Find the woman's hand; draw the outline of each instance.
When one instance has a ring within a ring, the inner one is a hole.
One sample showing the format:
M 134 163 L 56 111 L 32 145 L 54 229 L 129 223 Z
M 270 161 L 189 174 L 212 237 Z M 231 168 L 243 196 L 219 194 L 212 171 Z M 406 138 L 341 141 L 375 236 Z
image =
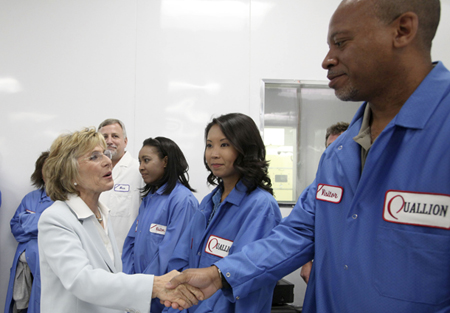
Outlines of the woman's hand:
M 202 292 L 197 288 L 190 286 L 191 285 L 182 284 L 173 289 L 166 288 L 166 285 L 170 282 L 172 278 L 180 274 L 181 273 L 175 270 L 161 276 L 154 276 L 154 283 L 153 287 L 152 298 L 159 298 L 161 301 L 161 303 L 177 303 L 180 310 L 186 309 L 194 305 L 198 304 L 198 300 L 203 300 L 204 296 Z
M 169 284 L 165 287 L 171 288 L 169 289 L 177 288 L 177 289 L 181 286 L 188 286 L 188 288 L 199 288 L 202 294 L 202 299 L 198 298 L 198 300 L 202 300 L 206 299 L 210 297 L 218 290 L 222 288 L 222 283 L 217 267 L 213 265 L 213 266 L 205 268 L 195 269 L 188 269 L 184 271 L 179 275 L 170 280 Z M 179 308 L 181 304 L 173 301 L 161 301 L 166 307 L 170 307 L 181 310 L 184 308 Z

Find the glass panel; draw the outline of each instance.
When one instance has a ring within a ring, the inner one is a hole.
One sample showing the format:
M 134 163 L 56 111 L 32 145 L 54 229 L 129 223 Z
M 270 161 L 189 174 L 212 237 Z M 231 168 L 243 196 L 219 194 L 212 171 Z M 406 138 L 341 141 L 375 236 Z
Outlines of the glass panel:
M 295 174 L 294 160 L 295 156 L 294 152 L 296 137 L 296 129 L 293 127 L 281 127 L 267 126 L 264 131 L 264 139 L 266 147 L 266 158 L 269 162 L 269 174 L 277 201 L 282 202 L 292 202 L 295 196 L 294 190 L 295 184 L 294 178 Z
M 262 100 L 261 121 L 264 140 L 267 152 L 267 158 L 270 162 L 269 167 L 269 175 L 272 181 L 275 197 L 279 203 L 295 203 L 303 190 L 313 181 L 321 155 L 325 149 L 325 141 L 326 129 L 333 124 L 343 121 L 349 123 L 361 103 L 349 102 L 343 102 L 334 96 L 334 91 L 328 87 L 327 82 L 317 82 L 290 80 L 263 80 L 262 89 Z

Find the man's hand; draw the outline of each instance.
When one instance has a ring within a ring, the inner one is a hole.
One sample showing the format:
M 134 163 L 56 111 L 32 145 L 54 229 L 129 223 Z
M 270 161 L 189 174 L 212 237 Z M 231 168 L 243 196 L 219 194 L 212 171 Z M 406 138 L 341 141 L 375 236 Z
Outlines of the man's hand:
M 309 262 L 303 265 L 301 269 L 300 275 L 305 282 L 307 285 L 308 283 L 311 271 L 312 265 L 312 261 L 309 261 Z
M 184 271 L 179 275 L 174 277 L 170 281 L 165 287 L 169 289 L 177 288 L 183 284 L 187 284 L 193 287 L 199 288 L 205 298 L 198 300 L 203 300 L 208 298 L 212 296 L 216 291 L 222 288 L 222 282 L 217 267 L 213 265 L 213 266 L 207 268 L 195 269 L 188 269 Z M 183 305 L 175 301 L 169 301 L 171 300 L 163 302 L 167 308 L 171 306 L 175 309 L 180 309 Z
M 202 300 L 204 297 L 201 291 L 198 289 L 188 285 L 183 285 L 175 286 L 171 289 L 166 288 L 172 278 L 180 274 L 178 271 L 174 270 L 162 276 L 155 276 L 154 279 L 152 298 L 159 298 L 161 302 L 165 301 L 178 304 L 175 306 L 181 310 L 192 306 L 198 304 L 198 300 Z

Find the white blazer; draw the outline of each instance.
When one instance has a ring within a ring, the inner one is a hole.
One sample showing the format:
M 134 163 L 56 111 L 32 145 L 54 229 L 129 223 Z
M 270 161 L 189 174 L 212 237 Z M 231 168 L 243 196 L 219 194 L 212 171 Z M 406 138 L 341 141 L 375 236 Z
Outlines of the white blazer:
M 79 212 L 89 208 L 80 197 L 71 195 L 68 201 L 57 201 L 41 215 L 38 226 L 39 233 L 38 238 L 40 261 L 42 291 L 41 292 L 41 313 L 108 313 L 124 311 L 133 312 L 149 312 L 151 299 L 154 276 L 141 274 L 129 275 L 121 273 L 122 267 L 121 260 L 110 223 L 107 223 L 109 237 L 113 248 L 114 263 L 109 255 L 97 228 L 95 216 L 78 216 L 72 208 Z M 100 207 L 103 211 L 107 210 L 100 202 Z

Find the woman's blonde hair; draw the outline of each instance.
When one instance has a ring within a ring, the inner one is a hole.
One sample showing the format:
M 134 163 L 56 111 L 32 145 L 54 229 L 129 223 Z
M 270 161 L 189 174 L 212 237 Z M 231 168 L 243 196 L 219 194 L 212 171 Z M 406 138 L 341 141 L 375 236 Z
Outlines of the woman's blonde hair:
M 106 149 L 106 143 L 103 136 L 93 127 L 89 127 L 82 130 L 67 134 L 60 135 L 53 143 L 51 147 L 49 156 L 44 165 L 43 171 L 46 182 L 45 188 L 48 196 L 54 201 L 58 200 L 63 201 L 67 200 L 69 194 L 79 194 L 74 183 L 79 179 L 78 164 L 78 158 L 92 150 L 99 145 Z

